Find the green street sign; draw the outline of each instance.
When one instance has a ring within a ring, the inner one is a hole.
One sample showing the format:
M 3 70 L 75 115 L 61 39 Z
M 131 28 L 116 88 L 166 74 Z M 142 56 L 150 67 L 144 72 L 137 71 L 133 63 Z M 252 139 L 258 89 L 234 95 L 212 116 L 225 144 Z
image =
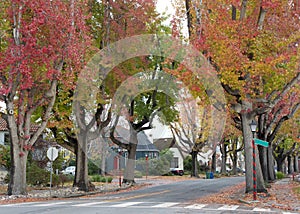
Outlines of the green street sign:
M 269 142 L 258 139 L 255 138 L 254 141 L 255 144 L 260 145 L 266 147 L 268 147 L 269 143 Z

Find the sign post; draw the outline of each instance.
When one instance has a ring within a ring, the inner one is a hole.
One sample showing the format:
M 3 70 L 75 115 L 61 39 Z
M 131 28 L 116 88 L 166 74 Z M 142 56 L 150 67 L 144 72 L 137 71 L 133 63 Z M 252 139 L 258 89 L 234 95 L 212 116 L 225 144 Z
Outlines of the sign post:
M 58 150 L 54 147 L 50 147 L 47 151 L 47 156 L 50 161 L 50 197 L 51 195 L 52 179 L 53 167 L 52 169 L 53 162 L 58 156 Z

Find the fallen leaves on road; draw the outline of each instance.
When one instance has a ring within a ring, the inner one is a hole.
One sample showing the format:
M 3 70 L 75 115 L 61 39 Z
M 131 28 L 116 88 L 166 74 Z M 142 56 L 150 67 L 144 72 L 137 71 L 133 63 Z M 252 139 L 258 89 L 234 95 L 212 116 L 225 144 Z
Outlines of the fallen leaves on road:
M 235 186 L 223 189 L 218 193 L 199 198 L 199 199 L 192 201 L 194 203 L 208 204 L 215 203 L 219 204 L 236 205 L 240 205 L 242 204 L 246 206 L 257 207 L 255 206 L 270 208 L 270 207 L 285 210 L 294 210 L 299 211 L 300 207 L 300 196 L 293 192 L 293 189 L 300 186 L 300 184 L 296 182 L 290 182 L 286 184 L 275 183 L 271 184 L 271 187 L 267 189 L 269 193 L 257 193 L 257 200 L 255 203 L 253 200 L 253 192 L 245 194 L 245 181 Z

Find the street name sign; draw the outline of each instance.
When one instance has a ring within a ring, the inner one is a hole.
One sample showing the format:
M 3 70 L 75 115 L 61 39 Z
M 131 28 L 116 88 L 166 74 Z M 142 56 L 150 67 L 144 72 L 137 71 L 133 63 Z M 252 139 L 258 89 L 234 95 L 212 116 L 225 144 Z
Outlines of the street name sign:
M 258 139 L 254 139 L 255 144 L 260 145 L 266 147 L 268 147 L 269 143 L 269 142 Z

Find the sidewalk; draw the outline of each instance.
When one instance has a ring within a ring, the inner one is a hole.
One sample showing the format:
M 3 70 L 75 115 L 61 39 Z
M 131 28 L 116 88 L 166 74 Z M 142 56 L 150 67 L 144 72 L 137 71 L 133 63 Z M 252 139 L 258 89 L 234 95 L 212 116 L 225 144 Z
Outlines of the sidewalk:
M 233 187 L 224 189 L 220 192 L 216 194 L 213 194 L 207 197 L 200 198 L 193 202 L 202 203 L 218 203 L 230 205 L 243 205 L 251 207 L 267 208 L 271 208 L 285 211 L 298 212 L 300 213 L 300 197 L 293 193 L 293 188 L 300 187 L 300 182 L 294 182 L 289 178 L 284 178 L 286 179 L 279 180 L 274 183 L 272 183 L 270 188 L 267 188 L 268 192 L 267 194 L 263 193 L 258 193 L 256 202 L 253 201 L 253 194 L 251 193 L 245 194 L 245 183 L 240 183 Z

